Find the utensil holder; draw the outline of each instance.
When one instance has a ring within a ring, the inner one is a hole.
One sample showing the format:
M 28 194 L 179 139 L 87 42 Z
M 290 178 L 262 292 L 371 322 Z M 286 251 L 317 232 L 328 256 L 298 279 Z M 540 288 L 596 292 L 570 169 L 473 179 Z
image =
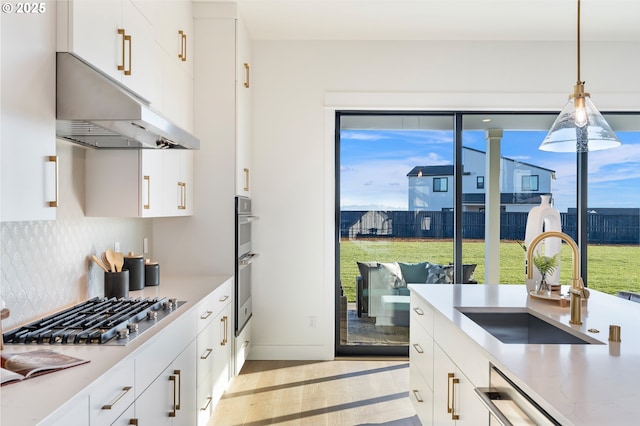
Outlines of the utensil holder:
M 104 281 L 104 291 L 105 297 L 110 298 L 124 298 L 128 297 L 129 293 L 129 271 L 126 269 L 124 269 L 120 272 L 105 272 Z

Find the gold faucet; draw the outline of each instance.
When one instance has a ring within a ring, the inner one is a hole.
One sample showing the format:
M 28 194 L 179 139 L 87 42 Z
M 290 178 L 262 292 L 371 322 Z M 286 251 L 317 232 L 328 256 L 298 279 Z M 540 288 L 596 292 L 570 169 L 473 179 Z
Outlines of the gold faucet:
M 570 247 L 572 251 L 572 259 L 573 267 L 570 292 L 570 314 L 571 312 L 570 324 L 582 325 L 581 316 L 581 298 L 588 299 L 589 295 L 589 291 L 584 286 L 583 280 L 580 274 L 580 256 L 579 249 L 575 241 L 565 233 L 554 231 L 547 231 L 536 236 L 530 243 L 527 252 L 527 278 L 533 279 L 533 255 L 535 247 L 543 240 L 548 237 L 556 237 L 566 242 Z

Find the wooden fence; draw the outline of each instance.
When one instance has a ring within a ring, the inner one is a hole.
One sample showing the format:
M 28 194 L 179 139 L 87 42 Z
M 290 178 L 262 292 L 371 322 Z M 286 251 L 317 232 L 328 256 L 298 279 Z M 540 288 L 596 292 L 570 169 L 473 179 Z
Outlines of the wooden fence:
M 454 212 L 410 211 L 341 211 L 340 216 L 340 234 L 342 238 L 433 238 L 438 239 L 454 238 Z M 640 214 L 588 214 L 588 242 L 595 244 L 617 244 L 636 245 L 640 244 Z M 524 240 L 528 213 L 506 212 L 501 214 L 500 238 L 506 240 Z M 462 237 L 468 239 L 485 239 L 485 215 L 481 212 L 463 212 Z M 577 218 L 575 214 L 561 213 L 562 230 L 575 239 Z

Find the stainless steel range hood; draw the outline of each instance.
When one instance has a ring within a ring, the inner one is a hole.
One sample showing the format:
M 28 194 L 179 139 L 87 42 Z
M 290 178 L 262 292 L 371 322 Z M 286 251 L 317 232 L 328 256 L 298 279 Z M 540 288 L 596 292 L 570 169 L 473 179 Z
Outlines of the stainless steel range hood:
M 58 52 L 57 57 L 57 118 L 56 133 L 58 137 L 76 143 L 95 148 L 137 148 L 154 148 L 199 149 L 200 143 L 198 139 L 150 108 L 149 102 L 128 91 L 125 87 L 70 53 Z

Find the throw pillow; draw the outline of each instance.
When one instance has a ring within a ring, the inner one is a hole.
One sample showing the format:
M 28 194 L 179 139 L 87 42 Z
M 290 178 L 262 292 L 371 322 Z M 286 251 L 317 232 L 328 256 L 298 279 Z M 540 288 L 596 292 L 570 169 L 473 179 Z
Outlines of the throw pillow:
M 403 277 L 400 267 L 396 261 L 391 263 L 380 263 L 382 278 L 383 282 L 390 288 L 397 288 L 406 287 L 406 282 Z
M 428 274 L 426 282 L 428 284 L 449 284 L 453 283 L 453 272 L 454 270 L 453 265 L 447 265 L 431 264 L 428 269 Z
M 403 278 L 406 283 L 425 283 L 427 279 L 428 273 L 428 268 L 430 264 L 428 262 L 414 263 L 410 263 L 398 262 Z
M 360 274 L 364 281 L 368 284 L 369 271 L 378 267 L 378 262 L 376 261 L 372 261 L 374 262 L 357 262 L 358 267 Z

